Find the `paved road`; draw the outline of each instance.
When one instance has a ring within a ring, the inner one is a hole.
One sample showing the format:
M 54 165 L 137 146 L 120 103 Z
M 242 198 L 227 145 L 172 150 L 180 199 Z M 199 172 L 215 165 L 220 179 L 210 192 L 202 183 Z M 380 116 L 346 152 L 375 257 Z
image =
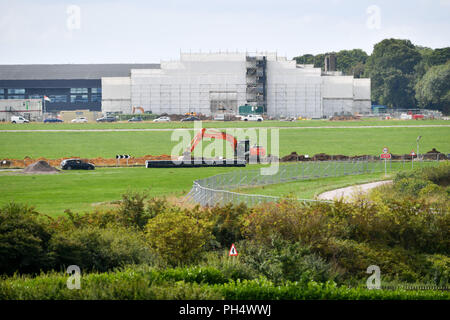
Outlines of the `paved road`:
M 23 130 L 19 129 L 7 130 L 1 130 L 0 128 L 0 133 L 23 132 L 123 132 L 156 131 L 172 131 L 177 129 L 186 130 L 194 130 L 194 128 L 147 128 L 135 129 L 129 128 L 131 129 L 49 129 Z M 450 125 L 393 125 L 391 126 L 329 126 L 307 127 L 256 127 L 236 128 L 230 127 L 229 129 L 295 129 L 355 129 L 378 128 L 412 128 L 435 127 L 446 127 L 450 128 Z M 229 128 L 220 128 L 220 127 L 216 129 L 227 129 Z
M 352 199 L 353 197 L 359 193 L 365 193 L 374 188 L 383 185 L 392 183 L 392 180 L 388 180 L 386 181 L 381 181 L 364 184 L 356 185 L 348 187 L 333 190 L 325 192 L 319 195 L 317 199 L 326 200 L 331 200 L 343 198 L 348 201 Z

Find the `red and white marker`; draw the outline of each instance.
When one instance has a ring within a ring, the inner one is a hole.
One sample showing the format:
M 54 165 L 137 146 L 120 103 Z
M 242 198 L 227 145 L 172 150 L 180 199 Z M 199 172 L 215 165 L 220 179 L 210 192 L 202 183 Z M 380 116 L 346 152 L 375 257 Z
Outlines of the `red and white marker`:
M 229 252 L 229 256 L 237 256 L 238 254 L 234 244 L 232 244 L 232 245 Z

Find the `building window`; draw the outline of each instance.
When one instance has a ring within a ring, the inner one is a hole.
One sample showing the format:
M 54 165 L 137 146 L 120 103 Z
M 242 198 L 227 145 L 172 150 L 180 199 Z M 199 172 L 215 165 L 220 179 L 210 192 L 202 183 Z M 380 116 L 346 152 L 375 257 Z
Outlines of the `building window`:
M 73 103 L 87 103 L 88 101 L 88 95 L 71 95 L 70 98 L 70 102 Z
M 102 93 L 101 88 L 91 88 L 91 93 L 94 93 L 92 94 L 97 93 L 101 93 L 101 91 Z
M 4 89 L 0 89 L 0 94 L 3 95 L 5 90 Z
M 28 95 L 28 98 L 31 99 L 41 99 L 44 97 L 40 95 Z
M 101 98 L 101 94 L 92 94 L 91 97 L 91 102 L 101 102 L 102 96 Z
M 8 94 L 25 94 L 25 89 L 8 89 Z
M 50 95 L 49 98 L 51 99 L 51 103 L 62 103 L 60 102 L 66 103 L 67 101 L 67 96 L 65 95 Z
M 8 95 L 8 99 L 25 99 L 25 96 L 23 95 Z
M 0 100 L 1 100 L 5 99 L 4 95 L 0 95 Z
M 75 94 L 87 94 L 88 92 L 88 88 L 71 88 L 70 91 L 70 93 Z

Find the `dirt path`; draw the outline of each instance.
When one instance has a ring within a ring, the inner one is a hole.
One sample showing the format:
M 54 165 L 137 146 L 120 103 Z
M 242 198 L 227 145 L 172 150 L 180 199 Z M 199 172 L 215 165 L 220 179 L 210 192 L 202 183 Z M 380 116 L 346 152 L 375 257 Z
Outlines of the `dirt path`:
M 384 181 L 381 181 L 363 184 L 342 188 L 337 189 L 325 192 L 319 195 L 318 199 L 326 200 L 330 200 L 339 199 L 342 197 L 347 200 L 349 200 L 359 193 L 365 193 L 374 188 L 383 185 L 392 183 L 392 180 L 388 180 Z

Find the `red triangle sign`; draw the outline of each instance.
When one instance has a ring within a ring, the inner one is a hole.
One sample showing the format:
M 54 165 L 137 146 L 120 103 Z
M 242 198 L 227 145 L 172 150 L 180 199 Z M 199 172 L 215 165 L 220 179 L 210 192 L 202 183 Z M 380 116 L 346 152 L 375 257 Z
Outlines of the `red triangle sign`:
M 232 244 L 232 245 L 229 252 L 229 256 L 237 256 L 238 254 L 234 244 Z

